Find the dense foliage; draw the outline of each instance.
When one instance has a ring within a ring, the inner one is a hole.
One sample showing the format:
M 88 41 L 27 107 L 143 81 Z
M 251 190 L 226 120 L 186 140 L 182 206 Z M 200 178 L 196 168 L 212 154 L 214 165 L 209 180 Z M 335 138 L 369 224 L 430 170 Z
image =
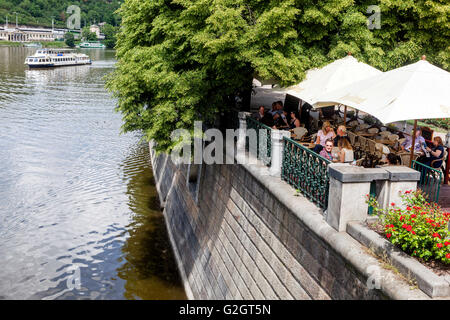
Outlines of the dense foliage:
M 69 32 L 66 32 L 64 36 L 66 45 L 71 48 L 75 47 L 75 38 L 73 33 Z
M 105 36 L 105 40 L 103 42 L 106 46 L 108 48 L 114 48 L 116 44 L 117 38 L 117 33 L 119 29 L 119 27 L 115 27 L 111 25 L 107 24 L 105 24 L 101 29 L 101 31 L 104 35 Z
M 85 41 L 96 41 L 97 39 L 97 34 L 95 32 L 91 32 L 89 26 L 87 26 L 83 28 L 82 29 L 81 35 L 82 37 Z
M 236 95 L 248 93 L 251 88 L 251 80 L 256 75 L 268 79 L 275 79 L 283 85 L 293 84 L 303 79 L 306 70 L 323 65 L 344 56 L 350 51 L 355 57 L 380 69 L 387 70 L 417 61 L 421 55 L 426 54 L 429 61 L 446 69 L 450 69 L 450 24 L 449 20 L 450 4 L 444 0 L 381 0 L 377 1 L 367 0 L 246 0 L 154 0 L 150 1 L 126 0 L 119 11 L 123 21 L 118 37 L 117 51 L 118 63 L 117 68 L 107 84 L 119 99 L 118 109 L 123 115 L 124 131 L 143 130 L 148 138 L 156 139 L 161 149 L 169 149 L 174 146 L 169 137 L 172 130 L 179 128 L 192 128 L 194 120 L 212 121 L 219 111 L 229 108 Z M 381 10 L 381 29 L 370 30 L 367 25 L 368 18 L 367 7 L 377 3 Z
M 7 15 L 10 23 L 15 24 L 16 16 L 14 12 L 18 12 L 18 20 L 19 24 L 42 26 L 51 26 L 53 16 L 55 20 L 55 27 L 66 27 L 66 19 L 71 15 L 66 12 L 69 5 L 76 5 L 80 7 L 81 11 L 81 26 L 89 25 L 95 23 L 106 22 L 112 25 L 120 25 L 120 17 L 113 13 L 120 7 L 120 0 L 0 0 L 0 24 L 4 23 Z
M 425 120 L 421 120 L 424 122 L 435 126 L 439 128 L 442 128 L 446 130 L 450 130 L 450 119 L 427 119 Z
M 375 213 L 381 218 L 381 222 L 384 226 L 384 233 L 387 238 L 392 243 L 399 246 L 402 250 L 411 255 L 422 259 L 426 261 L 430 259 L 439 260 L 446 264 L 450 264 L 450 234 L 448 227 L 450 217 L 450 213 L 444 212 L 435 204 L 427 202 L 419 190 L 415 192 L 406 191 L 402 198 L 404 203 L 405 209 L 400 208 L 397 204 L 391 203 L 389 209 L 385 210 L 379 208 L 377 201 L 373 198 L 368 199 L 369 205 L 373 208 Z

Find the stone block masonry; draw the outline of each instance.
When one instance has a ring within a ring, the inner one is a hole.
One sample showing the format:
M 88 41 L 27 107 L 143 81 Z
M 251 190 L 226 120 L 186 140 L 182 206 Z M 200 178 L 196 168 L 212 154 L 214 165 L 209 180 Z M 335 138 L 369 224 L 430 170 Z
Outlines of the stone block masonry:
M 267 168 L 263 166 L 231 165 L 203 165 L 199 181 L 190 183 L 188 165 L 175 165 L 166 154 L 156 155 L 150 143 L 153 170 L 170 237 L 187 295 L 191 299 L 335 299 L 428 299 L 427 295 L 415 288 L 393 271 L 383 268 L 382 261 L 376 258 L 361 244 L 346 233 L 337 231 L 324 220 L 322 211 L 277 177 L 270 176 Z M 381 270 L 375 287 L 369 285 L 373 265 Z M 191 185 L 199 182 L 198 201 Z

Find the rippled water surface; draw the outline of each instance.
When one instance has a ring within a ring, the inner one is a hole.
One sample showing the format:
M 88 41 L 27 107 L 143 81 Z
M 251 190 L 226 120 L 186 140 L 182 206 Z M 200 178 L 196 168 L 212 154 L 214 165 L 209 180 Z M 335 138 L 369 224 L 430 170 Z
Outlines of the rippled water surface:
M 104 76 L 113 71 L 114 63 L 114 51 L 100 50 L 85 51 L 94 60 L 93 65 L 42 70 L 28 70 L 23 64 L 26 56 L 34 53 L 35 49 L 0 47 L 0 299 L 181 299 L 185 298 L 171 250 L 153 181 L 147 145 L 141 142 L 139 134 L 120 135 L 121 117 L 113 112 L 115 102 L 104 88 Z

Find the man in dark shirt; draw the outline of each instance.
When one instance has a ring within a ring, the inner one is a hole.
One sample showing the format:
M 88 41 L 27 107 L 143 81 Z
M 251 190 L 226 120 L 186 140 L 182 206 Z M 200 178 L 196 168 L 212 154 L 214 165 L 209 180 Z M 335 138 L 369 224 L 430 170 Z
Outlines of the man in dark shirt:
M 265 113 L 265 108 L 264 106 L 260 106 L 258 112 L 252 115 L 252 117 L 259 121 L 261 121 L 263 118 L 266 112 Z

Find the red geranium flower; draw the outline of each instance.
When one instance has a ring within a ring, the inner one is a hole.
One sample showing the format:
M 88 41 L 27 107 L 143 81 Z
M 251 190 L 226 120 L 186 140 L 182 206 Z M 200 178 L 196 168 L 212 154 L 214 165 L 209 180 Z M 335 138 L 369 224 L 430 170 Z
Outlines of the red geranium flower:
M 450 242 L 446 241 L 444 244 L 446 245 L 444 246 L 449 246 L 450 244 Z
M 411 211 L 411 207 L 407 206 L 406 209 L 406 210 Z
M 447 259 L 450 259 L 450 253 L 447 253 L 446 256 Z
M 406 229 L 407 231 L 411 231 L 412 230 L 412 226 L 410 225 L 408 225 Z
M 389 238 L 393 235 L 389 233 L 389 234 L 386 235 L 387 238 Z
M 443 244 L 442 243 L 438 243 L 435 245 L 439 248 L 442 248 L 443 246 Z
M 394 204 L 392 201 L 391 206 L 395 206 L 395 202 Z
M 437 236 L 440 240 L 441 236 L 437 233 L 433 233 L 433 237 L 436 238 Z

